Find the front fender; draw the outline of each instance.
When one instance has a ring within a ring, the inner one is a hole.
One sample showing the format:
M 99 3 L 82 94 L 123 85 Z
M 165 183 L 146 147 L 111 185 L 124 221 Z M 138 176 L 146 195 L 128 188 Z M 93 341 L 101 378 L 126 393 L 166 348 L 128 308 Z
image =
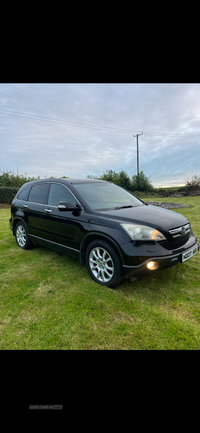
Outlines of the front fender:
M 86 234 L 82 240 L 80 247 L 79 256 L 80 263 L 83 264 L 85 263 L 85 256 L 86 250 L 89 244 L 93 241 L 100 238 L 109 241 L 110 244 L 115 248 L 119 255 L 123 266 L 125 264 L 123 256 L 120 248 L 117 242 L 110 236 L 106 234 L 97 231 L 93 231 L 87 234 Z

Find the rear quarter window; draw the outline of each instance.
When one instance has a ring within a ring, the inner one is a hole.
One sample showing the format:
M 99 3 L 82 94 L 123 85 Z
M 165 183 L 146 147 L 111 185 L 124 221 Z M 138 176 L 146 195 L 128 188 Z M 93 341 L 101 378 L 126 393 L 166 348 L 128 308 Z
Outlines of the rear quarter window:
M 46 203 L 47 193 L 47 189 L 49 185 L 47 184 L 40 184 L 32 187 L 29 196 L 29 201 L 32 202 L 39 203 L 43 204 Z
M 26 189 L 19 193 L 19 195 L 17 197 L 18 200 L 22 200 L 27 201 L 29 192 L 30 191 L 30 187 Z

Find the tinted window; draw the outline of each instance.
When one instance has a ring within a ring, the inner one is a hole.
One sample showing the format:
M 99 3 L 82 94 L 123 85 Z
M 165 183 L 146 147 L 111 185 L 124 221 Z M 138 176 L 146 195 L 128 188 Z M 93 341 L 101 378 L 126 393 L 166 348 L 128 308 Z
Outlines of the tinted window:
M 28 198 L 28 196 L 30 189 L 30 187 L 24 190 L 18 195 L 17 199 L 20 200 L 25 200 L 25 202 Z
M 48 184 L 38 184 L 40 185 L 33 186 L 30 192 L 29 198 L 29 202 L 30 201 L 37 203 L 45 203 L 46 197 L 46 195 Z
M 74 197 L 69 190 L 65 187 L 59 184 L 51 184 L 49 193 L 48 204 L 54 206 L 58 206 L 58 203 L 61 201 L 70 201 L 75 207 L 77 203 Z

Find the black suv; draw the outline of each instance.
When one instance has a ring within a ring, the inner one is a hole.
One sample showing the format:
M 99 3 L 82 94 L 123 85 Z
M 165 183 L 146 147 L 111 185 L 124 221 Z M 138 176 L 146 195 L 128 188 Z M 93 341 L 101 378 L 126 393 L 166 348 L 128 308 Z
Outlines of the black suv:
M 189 221 L 182 215 L 168 210 L 147 204 L 122 188 L 112 183 L 93 179 L 46 179 L 26 183 L 19 190 L 11 204 L 11 218 L 8 222 L 19 247 L 27 249 L 38 243 L 51 248 L 79 257 L 80 262 L 86 264 L 89 273 L 95 282 L 110 287 L 114 287 L 122 281 L 124 277 L 131 278 L 140 275 L 150 274 L 156 270 L 182 263 L 197 253 L 199 249 L 199 244 L 192 231 Z

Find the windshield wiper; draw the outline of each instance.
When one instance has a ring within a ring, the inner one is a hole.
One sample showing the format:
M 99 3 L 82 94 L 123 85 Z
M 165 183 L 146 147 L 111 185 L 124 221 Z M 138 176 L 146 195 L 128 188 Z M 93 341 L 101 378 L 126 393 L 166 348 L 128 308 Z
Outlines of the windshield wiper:
M 115 210 L 123 209 L 124 208 L 130 208 L 134 206 L 131 205 L 125 205 L 127 206 L 115 207 Z

